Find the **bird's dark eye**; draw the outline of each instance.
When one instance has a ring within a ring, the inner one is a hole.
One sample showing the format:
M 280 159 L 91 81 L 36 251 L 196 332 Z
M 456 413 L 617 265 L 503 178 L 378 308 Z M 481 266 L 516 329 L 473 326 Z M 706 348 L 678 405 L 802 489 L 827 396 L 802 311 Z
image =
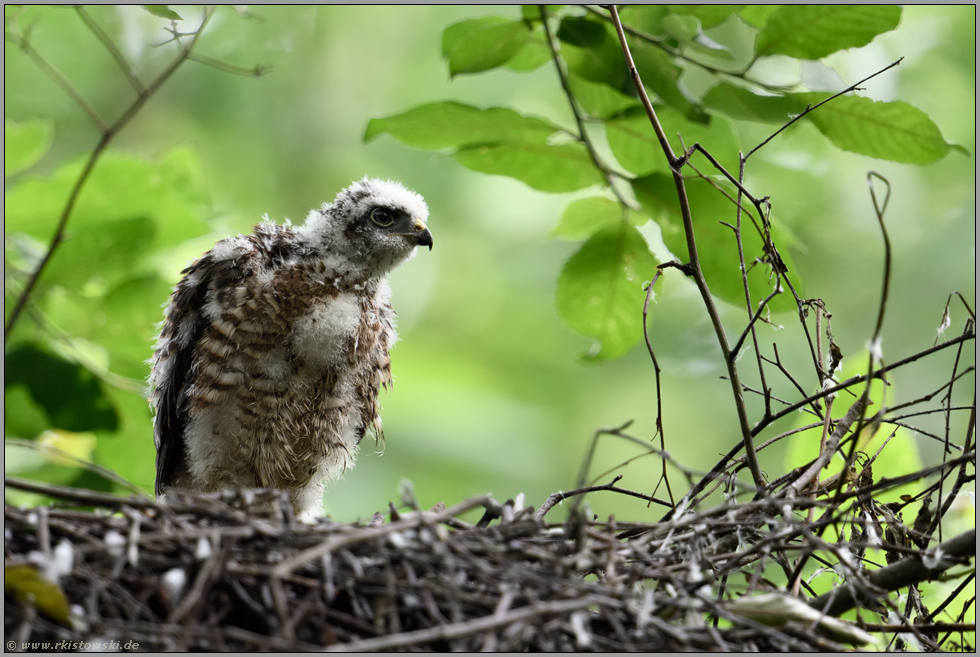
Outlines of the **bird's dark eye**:
M 393 214 L 388 209 L 382 208 L 375 208 L 371 214 L 372 221 L 377 225 L 381 227 L 389 227 L 394 221 Z

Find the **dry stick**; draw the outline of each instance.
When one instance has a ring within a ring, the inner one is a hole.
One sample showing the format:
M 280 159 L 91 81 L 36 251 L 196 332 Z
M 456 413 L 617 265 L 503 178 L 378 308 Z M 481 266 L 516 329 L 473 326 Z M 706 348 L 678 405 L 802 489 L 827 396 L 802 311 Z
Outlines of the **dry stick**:
M 868 380 L 868 375 L 856 375 L 848 380 L 807 397 L 768 418 L 763 418 L 753 430 L 753 436 L 757 435 L 768 426 L 782 417 L 831 394 L 839 392 L 857 384 Z M 926 349 L 913 355 L 885 366 L 873 372 L 870 378 L 881 378 L 887 372 L 904 366 L 937 352 L 975 338 L 974 334 L 970 333 L 961 335 L 948 341 Z M 735 446 L 718 461 L 713 468 L 696 483 L 685 497 L 691 499 L 699 493 L 709 484 L 717 479 L 743 447 L 744 443 L 740 443 Z M 659 522 L 670 520 L 674 514 L 673 510 L 664 515 Z M 962 462 L 956 461 L 957 465 Z
M 866 403 L 863 398 L 856 401 L 837 425 L 827 442 L 819 457 L 792 483 L 784 491 L 790 497 L 795 497 L 810 483 L 818 476 L 821 469 L 828 464 L 835 452 L 842 438 L 852 424 L 862 416 Z M 830 417 L 828 408 L 828 418 Z
M 390 650 L 440 640 L 449 640 L 488 631 L 500 627 L 523 621 L 527 621 L 543 615 L 568 613 L 589 607 L 593 603 L 588 597 L 575 599 L 551 601 L 523 607 L 501 614 L 494 613 L 477 619 L 381 637 L 328 646 L 325 650 L 329 652 L 360 652 Z
M 951 380 L 949 381 L 948 388 L 943 400 L 945 422 L 943 460 L 945 461 L 949 452 L 949 441 L 951 418 L 951 412 L 953 392 L 954 385 L 958 378 L 956 375 L 962 353 L 962 345 L 958 349 L 953 364 Z M 942 529 L 941 522 L 942 516 L 938 512 L 926 532 L 930 537 L 938 529 L 939 533 L 938 540 L 942 542 Z M 940 478 L 938 485 L 938 499 L 943 501 L 943 487 L 944 479 Z M 975 410 L 975 388 L 974 391 L 974 403 L 973 407 Z M 974 416 L 971 412 L 971 424 Z M 967 438 L 969 441 L 969 433 Z
M 958 495 L 963 484 L 967 482 L 967 475 L 966 473 L 967 463 L 963 462 L 960 466 L 960 471 L 956 481 L 952 490 L 943 503 L 941 510 L 937 512 L 932 524 L 927 533 L 931 537 L 939 526 L 941 536 L 941 521 L 949 510 Z M 973 406 L 970 413 L 964 446 L 965 454 L 970 448 L 976 424 L 976 391 L 974 390 Z M 940 487 L 942 482 L 940 478 Z
M 647 320 L 650 301 L 654 293 L 654 285 L 662 274 L 663 270 L 659 267 L 647 288 L 642 314 L 644 339 L 655 370 L 655 383 L 657 402 L 656 431 L 660 438 L 661 450 L 666 451 L 666 443 L 663 425 L 662 404 L 661 371 L 650 340 Z M 672 506 L 676 503 L 670 486 L 666 468 L 666 460 L 662 458 L 662 478 L 667 488 L 670 501 Z
M 45 268 L 58 247 L 63 241 L 66 227 L 78 198 L 93 169 L 110 142 L 189 56 L 214 12 L 214 8 L 207 10 L 200 26 L 194 33 L 189 43 L 181 49 L 177 56 L 157 78 L 140 92 L 136 99 L 116 122 L 107 127 L 67 81 L 63 81 L 67 88 L 59 83 L 86 112 L 100 130 L 101 136 L 97 144 L 89 156 L 80 175 L 75 182 L 59 218 L 55 233 L 44 256 L 29 279 L 5 325 L 4 334 L 5 338 L 9 336 Z M 27 41 L 21 39 L 17 44 L 50 76 L 56 81 L 65 79 L 33 49 Z
M 971 529 L 930 550 L 902 560 L 894 564 L 869 573 L 866 578 L 874 586 L 885 591 L 892 591 L 921 582 L 934 579 L 964 558 L 976 557 L 976 529 Z M 809 606 L 831 616 L 839 616 L 864 601 L 875 601 L 873 597 L 869 599 L 867 593 L 848 583 L 814 599 L 808 601 Z M 930 561 L 934 565 L 927 565 L 925 561 Z
M 316 545 L 301 552 L 278 564 L 273 568 L 270 580 L 270 587 L 281 625 L 286 638 L 292 640 L 292 628 L 288 621 L 286 594 L 281 581 L 299 567 L 349 545 L 385 536 L 399 531 L 419 528 L 425 526 L 437 524 L 471 509 L 484 504 L 489 498 L 482 496 L 469 499 L 438 513 L 420 512 L 411 517 L 374 528 L 370 528 L 357 533 L 331 537 Z
M 764 418 L 751 432 L 756 435 L 773 422 L 805 406 L 834 393 L 839 392 L 859 383 L 865 382 L 871 379 L 882 379 L 887 372 L 898 368 L 942 350 L 976 338 L 974 333 L 967 333 L 959 336 L 941 344 L 931 347 L 899 361 L 883 366 L 871 373 L 870 377 L 866 375 L 856 375 L 834 386 L 828 388 L 803 399 L 778 412 L 769 418 Z
M 593 492 L 604 491 L 616 492 L 642 499 L 650 503 L 656 503 L 669 508 L 673 508 L 673 503 L 627 489 L 616 487 L 615 484 L 622 479 L 624 475 L 618 475 L 609 484 L 585 487 L 565 492 L 558 492 L 551 494 L 533 516 L 535 520 L 543 520 L 545 515 L 556 505 L 568 498 Z
M 747 463 L 757 490 L 764 490 L 765 483 L 752 442 L 752 435 L 739 376 L 722 322 L 701 269 L 695 237 L 693 219 L 683 177 L 676 170 L 672 171 L 683 220 L 688 251 L 691 274 L 699 290 L 713 326 L 727 366 L 746 454 Z M 616 6 L 610 4 L 610 10 L 629 72 L 665 155 L 672 166 L 676 159 L 634 63 Z
M 890 285 L 891 263 L 891 248 L 890 241 L 883 217 L 892 193 L 889 181 L 873 170 L 866 175 L 876 216 L 883 239 L 885 252 L 882 288 L 876 321 L 870 344 L 866 383 L 858 402 L 849 410 L 848 417 L 856 406 L 860 408 L 858 422 L 841 472 L 848 472 L 854 460 L 861 432 L 865 425 L 864 410 L 870 397 L 871 383 L 876 361 L 883 361 L 881 354 L 881 333 Z M 885 183 L 887 192 L 883 205 L 879 205 L 872 178 L 876 177 Z M 839 503 L 847 478 L 842 476 L 838 482 L 834 497 L 834 504 Z M 809 554 L 804 554 L 794 571 L 793 579 L 801 577 L 803 569 L 809 558 Z M 817 535 L 821 537 L 829 524 L 817 526 Z M 821 377 L 821 386 L 825 384 L 822 365 L 818 363 L 818 372 Z M 821 315 L 817 314 L 817 338 L 820 339 L 819 320 Z M 884 411 L 883 405 L 878 414 L 882 415 Z M 821 313 L 824 309 L 818 308 L 816 313 Z

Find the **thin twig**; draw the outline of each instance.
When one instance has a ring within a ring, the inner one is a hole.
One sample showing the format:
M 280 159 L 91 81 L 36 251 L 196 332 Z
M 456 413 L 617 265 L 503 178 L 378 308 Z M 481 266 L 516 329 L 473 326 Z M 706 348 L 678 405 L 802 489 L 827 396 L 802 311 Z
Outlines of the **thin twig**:
M 799 120 L 822 105 L 843 95 L 859 89 L 860 85 L 894 67 L 898 65 L 903 61 L 904 56 L 893 63 L 870 75 L 847 88 L 813 105 L 808 105 L 801 113 L 797 115 L 758 145 L 751 150 L 744 158 L 746 160 L 782 132 Z
M 689 265 L 707 311 L 727 365 L 749 469 L 757 489 L 761 491 L 766 484 L 752 442 L 752 435 L 736 364 L 731 357 L 731 349 L 719 314 L 701 269 L 697 248 L 692 214 L 683 178 L 676 170 L 672 171 L 684 226 L 688 251 Z M 610 5 L 609 9 L 615 25 L 628 70 L 667 160 L 672 164 L 676 161 L 675 156 L 633 61 L 616 5 Z
M 118 120 L 108 127 L 99 118 L 96 124 L 101 133 L 99 141 L 90 154 L 79 176 L 75 181 L 64 207 L 61 212 L 54 235 L 44 256 L 28 280 L 5 324 L 5 339 L 9 336 L 45 268 L 64 239 L 65 230 L 79 196 L 92 171 L 111 141 L 179 67 L 189 56 L 213 14 L 215 8 L 209 8 L 206 12 L 200 26 L 193 34 L 193 38 L 181 50 L 171 63 L 143 90 Z M 78 95 L 68 90 L 73 89 L 69 83 L 67 92 L 74 97 Z M 46 64 L 42 58 L 37 64 L 43 68 Z M 28 47 L 28 54 L 34 53 L 33 48 Z
M 558 74 L 560 83 L 575 119 L 578 130 L 577 140 L 584 144 L 593 164 L 602 174 L 621 206 L 625 208 L 636 209 L 635 204 L 626 199 L 617 188 L 614 182 L 615 173 L 610 170 L 600 159 L 586 131 L 584 119 L 579 110 L 564 67 L 564 63 L 548 22 L 548 12 L 545 5 L 538 5 L 545 36 L 545 40 L 550 50 L 552 59 Z

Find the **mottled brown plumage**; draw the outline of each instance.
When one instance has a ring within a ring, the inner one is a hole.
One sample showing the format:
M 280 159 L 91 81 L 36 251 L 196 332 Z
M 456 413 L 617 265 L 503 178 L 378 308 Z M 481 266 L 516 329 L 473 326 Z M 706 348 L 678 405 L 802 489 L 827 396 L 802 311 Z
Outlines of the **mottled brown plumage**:
M 257 225 L 253 235 L 225 239 L 186 269 L 171 298 L 153 358 L 150 379 L 157 453 L 156 493 L 161 496 L 169 486 L 209 491 L 231 488 L 274 488 L 288 490 L 297 513 L 308 519 L 319 511 L 323 480 L 334 477 L 353 464 L 358 444 L 368 430 L 381 437 L 378 390 L 391 384 L 389 350 L 396 338 L 386 272 L 414 255 L 418 245 L 433 245 L 425 222 L 429 213 L 421 197 L 396 183 L 365 179 L 342 191 L 334 202 L 310 213 L 301 229 L 269 223 Z

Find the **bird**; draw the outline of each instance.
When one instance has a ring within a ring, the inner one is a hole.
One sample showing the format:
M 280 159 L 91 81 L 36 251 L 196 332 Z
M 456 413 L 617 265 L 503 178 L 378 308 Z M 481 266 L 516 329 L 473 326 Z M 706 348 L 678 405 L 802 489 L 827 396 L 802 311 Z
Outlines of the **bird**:
M 432 249 L 433 236 L 426 224 L 430 212 L 422 196 L 393 181 L 365 177 L 339 192 L 334 201 L 310 212 L 302 226 L 277 224 L 265 216 L 250 234 L 223 239 L 184 270 L 166 305 L 150 364 L 148 399 L 155 412 L 153 424 L 156 453 L 155 493 L 162 500 L 171 488 L 206 492 L 262 488 L 287 491 L 296 517 L 311 523 L 322 513 L 323 485 L 353 466 L 359 445 L 367 432 L 384 441 L 378 393 L 392 385 L 390 350 L 397 337 L 387 273 L 414 256 L 420 246 Z

